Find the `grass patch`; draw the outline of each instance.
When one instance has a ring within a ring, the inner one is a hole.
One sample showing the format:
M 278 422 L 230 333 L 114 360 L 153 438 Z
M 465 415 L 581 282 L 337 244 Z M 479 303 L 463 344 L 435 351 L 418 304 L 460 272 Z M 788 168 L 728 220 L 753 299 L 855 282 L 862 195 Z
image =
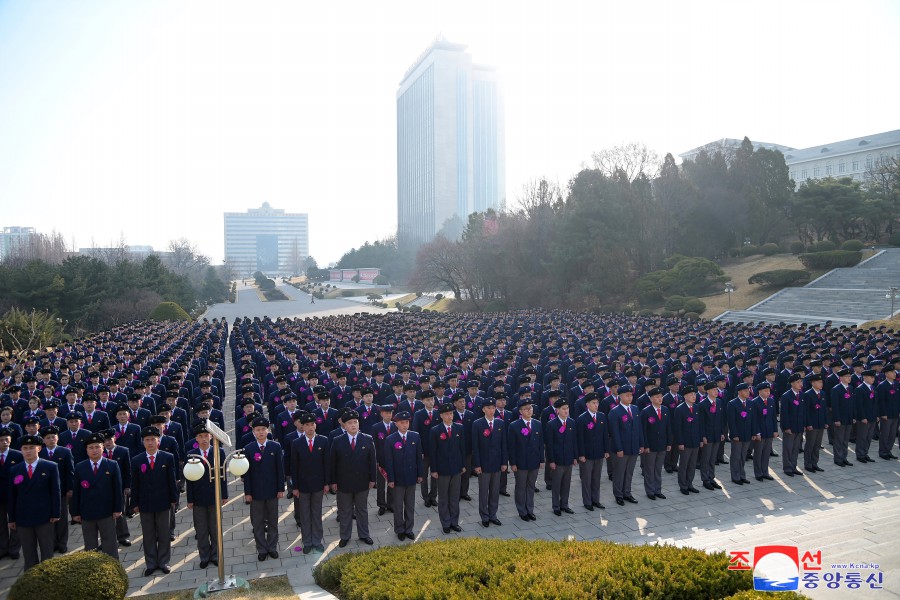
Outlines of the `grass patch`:
M 296 600 L 297 596 L 290 585 L 286 576 L 277 576 L 250 580 L 250 591 L 242 590 L 235 590 L 218 592 L 212 597 L 218 600 Z M 136 596 L 142 600 L 192 600 L 195 589 L 172 591 Z

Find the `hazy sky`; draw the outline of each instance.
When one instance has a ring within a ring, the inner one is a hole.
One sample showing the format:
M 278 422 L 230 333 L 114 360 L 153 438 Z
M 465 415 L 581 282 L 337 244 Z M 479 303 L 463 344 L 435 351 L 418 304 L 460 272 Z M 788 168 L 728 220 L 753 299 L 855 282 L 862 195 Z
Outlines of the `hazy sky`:
M 403 74 L 438 33 L 469 48 L 475 62 L 498 67 L 505 91 L 507 200 L 511 205 L 525 182 L 543 174 L 565 185 L 594 151 L 627 141 L 641 141 L 661 153 L 678 153 L 722 137 L 740 137 L 801 147 L 900 128 L 900 1 L 877 1 L 551 2 L 432 2 L 182 1 L 0 0 L 0 226 L 19 225 L 59 231 L 77 246 L 106 245 L 120 241 L 163 249 L 172 238 L 188 237 L 217 263 L 223 259 L 223 211 L 243 211 L 267 201 L 277 208 L 310 214 L 310 251 L 322 267 L 352 247 L 390 235 L 396 228 L 396 91 Z

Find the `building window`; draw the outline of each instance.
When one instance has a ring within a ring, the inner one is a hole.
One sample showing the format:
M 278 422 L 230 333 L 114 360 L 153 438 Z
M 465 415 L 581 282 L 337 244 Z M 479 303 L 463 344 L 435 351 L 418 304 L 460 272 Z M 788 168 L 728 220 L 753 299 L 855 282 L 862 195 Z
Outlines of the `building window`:
M 873 160 L 870 154 L 866 158 L 866 168 L 869 169 L 873 168 Z
M 820 167 L 816 166 L 813 170 L 813 177 L 815 178 L 819 178 L 820 174 Z
M 808 173 L 807 169 L 802 169 L 801 174 L 801 178 L 802 180 L 806 180 L 808 177 Z
M 833 173 L 833 167 L 831 163 L 827 163 L 825 168 L 826 170 L 825 172 L 826 176 L 831 176 Z
M 838 166 L 838 170 L 839 174 L 841 174 L 845 173 L 845 163 L 842 161 L 841 161 Z
M 855 159 L 852 162 L 852 169 L 854 172 L 859 170 L 859 160 Z

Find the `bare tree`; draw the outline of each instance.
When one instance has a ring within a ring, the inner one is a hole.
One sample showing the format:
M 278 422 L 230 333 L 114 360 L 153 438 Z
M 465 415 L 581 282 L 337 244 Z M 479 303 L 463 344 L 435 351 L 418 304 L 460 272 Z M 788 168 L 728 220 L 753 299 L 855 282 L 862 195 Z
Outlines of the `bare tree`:
M 516 212 L 523 212 L 529 217 L 534 217 L 543 214 L 546 210 L 561 206 L 563 199 L 562 192 L 558 182 L 550 181 L 545 177 L 530 180 L 524 184 L 521 191 L 516 197 Z
M 452 242 L 441 236 L 437 236 L 433 241 L 421 246 L 417 254 L 415 271 L 410 282 L 413 287 L 420 287 L 427 290 L 451 289 L 456 299 L 461 299 L 461 289 L 465 286 L 466 279 L 462 244 L 456 242 Z
M 168 261 L 169 266 L 172 271 L 179 275 L 197 275 L 210 263 L 209 258 L 199 252 L 196 244 L 185 238 L 180 238 L 177 240 L 171 240 L 168 245 L 167 249 L 170 254 Z
M 611 147 L 592 154 L 592 158 L 595 168 L 608 177 L 612 177 L 617 173 L 621 172 L 629 181 L 633 181 L 642 175 L 651 180 L 658 175 L 662 161 L 657 153 L 647 147 L 644 143 L 632 142 Z
M 20 268 L 32 260 L 39 260 L 51 264 L 61 264 L 65 259 L 69 251 L 62 235 L 54 230 L 49 234 L 37 233 L 37 232 L 24 235 L 18 239 L 14 239 L 3 258 L 3 265 Z

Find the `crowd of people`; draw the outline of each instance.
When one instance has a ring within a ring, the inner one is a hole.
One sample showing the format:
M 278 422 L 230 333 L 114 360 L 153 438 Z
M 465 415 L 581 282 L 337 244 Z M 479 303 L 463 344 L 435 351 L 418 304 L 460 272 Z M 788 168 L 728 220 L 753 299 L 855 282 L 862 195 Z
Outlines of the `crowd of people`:
M 497 514 L 502 497 L 510 497 L 520 520 L 535 521 L 534 493 L 550 491 L 554 516 L 574 513 L 570 490 L 574 470 L 578 469 L 583 510 L 605 510 L 602 495 L 618 504 L 639 503 L 632 486 L 638 462 L 645 497 L 664 502 L 664 471 L 685 495 L 752 483 L 748 472 L 760 484 L 773 479 L 770 457 L 779 456 L 784 477 L 815 476 L 826 453 L 837 468 L 848 468 L 851 443 L 857 464 L 895 459 L 900 402 L 895 374 L 900 354 L 894 330 L 727 323 L 538 310 L 493 314 L 367 314 L 300 319 L 245 319 L 180 324 L 137 323 L 19 358 L 0 359 L 0 519 L 0 556 L 24 557 L 26 569 L 68 548 L 68 527 L 80 522 L 87 550 L 97 548 L 117 558 L 119 545 L 131 545 L 129 520 L 139 515 L 147 575 L 170 572 L 170 546 L 182 492 L 192 514 L 201 569 L 218 563 L 215 488 L 209 477 L 186 481 L 181 469 L 192 454 L 212 462 L 210 422 L 229 432 L 250 463 L 241 488 L 249 510 L 258 561 L 278 557 L 280 500 L 290 498 L 304 553 L 323 552 L 323 501 L 334 494 L 341 548 L 354 536 L 370 546 L 368 499 L 374 488 L 379 517 L 391 512 L 396 538 L 414 540 L 416 509 L 436 507 L 443 533 L 460 532 L 460 502 L 477 501 L 481 527 L 502 526 Z M 235 387 L 226 391 L 226 358 L 230 351 Z

